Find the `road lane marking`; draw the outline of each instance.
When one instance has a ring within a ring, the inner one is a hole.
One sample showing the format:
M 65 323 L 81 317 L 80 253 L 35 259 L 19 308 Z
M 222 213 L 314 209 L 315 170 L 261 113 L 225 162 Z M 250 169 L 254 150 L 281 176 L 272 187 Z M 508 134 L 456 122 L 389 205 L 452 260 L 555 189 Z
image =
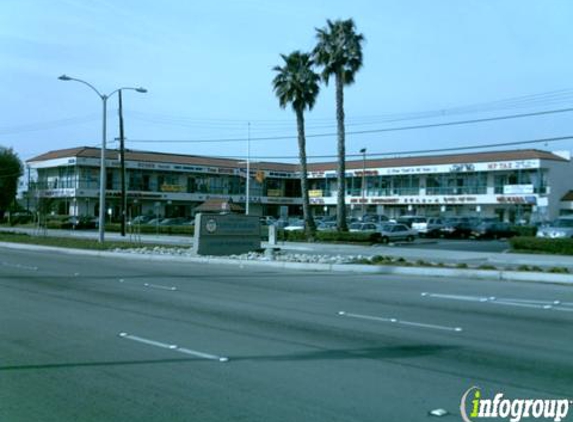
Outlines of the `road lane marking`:
M 465 296 L 442 294 L 424 292 L 420 294 L 422 297 L 447 299 L 454 300 L 496 304 L 504 306 L 510 306 L 544 310 L 555 310 L 569 312 L 573 312 L 573 309 L 569 308 L 573 303 L 569 302 L 562 302 L 559 300 L 541 300 L 531 299 L 509 298 L 473 296 Z
M 521 307 L 533 309 L 553 309 L 552 305 L 545 305 L 526 303 L 515 302 L 507 300 L 494 300 L 496 301 L 491 301 L 491 303 L 508 306 Z
M 187 354 L 199 357 L 206 359 L 215 360 L 222 362 L 227 362 L 228 358 L 205 353 L 189 349 L 183 348 L 179 348 L 175 349 L 177 351 L 181 353 Z
M 172 350 L 177 349 L 177 345 L 163 343 L 156 341 L 128 334 L 128 333 L 123 332 L 118 334 L 122 338 L 138 342 L 149 345 Z
M 228 362 L 229 358 L 227 357 L 210 354 L 186 348 L 180 347 L 174 344 L 170 344 L 159 342 L 154 340 L 148 339 L 133 335 L 123 332 L 119 333 L 119 337 L 130 340 L 149 345 L 170 350 L 185 354 L 190 355 L 209 360 L 215 360 L 221 362 Z
M 167 286 L 145 283 L 144 286 L 149 288 L 153 288 L 163 290 L 176 291 L 177 289 L 176 287 L 172 286 Z
M 468 296 L 458 295 L 439 294 L 433 293 L 423 292 L 420 296 L 426 297 L 439 298 L 457 300 L 463 301 L 484 302 L 488 301 L 489 298 L 487 297 Z
M 353 318 L 376 321 L 379 322 L 386 322 L 398 324 L 408 326 L 422 328 L 434 329 L 448 331 L 458 332 L 462 332 L 464 330 L 460 327 L 452 327 L 430 324 L 415 322 L 410 321 L 400 320 L 396 318 L 387 318 L 375 316 L 365 315 L 350 313 L 344 311 L 340 311 L 337 315 Z
M 37 271 L 38 269 L 38 267 L 34 266 L 29 266 L 20 264 L 16 264 L 7 262 L 1 262 L 2 266 L 4 266 L 14 268 L 29 270 L 33 271 Z
M 565 312 L 573 312 L 573 309 L 569 308 L 559 308 L 555 307 L 554 309 L 553 307 L 553 310 Z

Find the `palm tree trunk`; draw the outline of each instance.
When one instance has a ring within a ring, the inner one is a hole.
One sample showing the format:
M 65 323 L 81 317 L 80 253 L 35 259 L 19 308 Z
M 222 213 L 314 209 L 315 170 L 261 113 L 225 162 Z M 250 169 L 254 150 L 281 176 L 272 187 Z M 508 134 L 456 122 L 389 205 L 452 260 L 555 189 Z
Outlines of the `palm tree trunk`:
M 296 110 L 297 125 L 299 154 L 301 169 L 301 188 L 302 194 L 303 216 L 305 223 L 305 231 L 309 240 L 313 241 L 315 235 L 316 227 L 310 211 L 307 164 L 306 147 L 304 119 L 304 115 L 302 110 Z
M 345 194 L 346 183 L 345 178 L 345 135 L 343 98 L 343 79 L 340 72 L 335 74 L 336 88 L 336 111 L 337 123 L 338 145 L 338 158 L 337 179 L 338 183 L 337 202 L 337 227 L 339 231 L 347 231 L 346 217 Z

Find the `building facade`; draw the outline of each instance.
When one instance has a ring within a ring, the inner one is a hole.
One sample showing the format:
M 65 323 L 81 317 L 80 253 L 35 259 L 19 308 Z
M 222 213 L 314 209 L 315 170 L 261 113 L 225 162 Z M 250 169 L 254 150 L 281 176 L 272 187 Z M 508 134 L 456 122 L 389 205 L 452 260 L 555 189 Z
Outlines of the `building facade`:
M 570 189 L 573 169 L 569 152 L 551 152 L 536 150 L 508 151 L 366 160 L 347 162 L 346 199 L 353 214 L 374 213 L 395 217 L 407 214 L 427 216 L 469 216 L 496 217 L 504 221 L 516 222 L 523 221 L 532 222 L 552 219 L 566 212 L 566 207 L 561 200 Z M 324 211 L 335 205 L 337 187 L 335 163 L 310 164 L 311 200 L 314 205 L 322 206 Z
M 570 204 L 562 201 L 570 190 L 572 170 L 570 153 L 564 152 L 550 152 L 530 149 L 524 150 L 347 161 L 346 202 L 350 215 L 373 213 L 396 217 L 401 215 L 497 217 L 501 220 L 515 222 L 531 222 L 548 220 L 572 211 Z M 155 215 L 164 217 L 193 216 L 193 209 L 209 198 L 226 198 L 245 206 L 246 198 L 246 163 L 236 160 L 140 151 L 126 151 L 126 182 L 129 215 Z M 96 216 L 98 212 L 100 149 L 83 147 L 49 152 L 29 160 L 28 165 L 38 173 L 33 195 L 45 201 L 49 200 L 59 214 Z M 252 214 L 280 217 L 301 215 L 300 168 L 295 164 L 251 162 L 249 205 Z M 310 193 L 311 207 L 314 215 L 333 215 L 336 211 L 337 182 L 335 162 L 309 164 Z M 119 216 L 120 194 L 120 164 L 117 150 L 107 150 L 107 171 L 106 192 L 108 212 L 112 218 Z
M 236 160 L 150 152 L 126 151 L 125 157 L 128 216 L 149 215 L 164 217 L 189 217 L 193 215 L 193 209 L 210 198 L 225 198 L 237 203 L 246 205 L 246 163 Z M 37 179 L 33 186 L 33 195 L 39 199 L 51 202 L 51 209 L 58 213 L 79 216 L 97 216 L 99 211 L 100 165 L 101 149 L 81 147 L 64 150 L 52 151 L 29 160 L 28 165 L 37 172 Z M 256 162 L 250 164 L 250 213 L 258 215 L 300 214 L 301 198 L 300 182 L 296 172 L 296 166 L 288 164 Z M 121 180 L 119 152 L 109 149 L 106 153 L 106 211 L 111 219 L 119 218 L 121 194 Z

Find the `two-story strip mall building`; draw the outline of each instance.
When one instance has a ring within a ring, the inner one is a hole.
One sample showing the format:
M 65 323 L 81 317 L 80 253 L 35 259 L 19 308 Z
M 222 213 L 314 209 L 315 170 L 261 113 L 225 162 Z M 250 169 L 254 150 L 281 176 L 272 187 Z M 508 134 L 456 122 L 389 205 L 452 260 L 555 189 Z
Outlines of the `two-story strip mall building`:
M 392 217 L 408 214 L 431 216 L 470 216 L 497 217 L 506 221 L 532 221 L 552 219 L 562 214 L 573 212 L 568 196 L 573 170 L 569 153 L 529 149 L 518 150 L 346 161 L 346 203 L 350 215 L 360 215 L 364 212 L 383 214 Z M 127 150 L 126 155 L 126 181 L 129 215 L 192 216 L 194 208 L 210 198 L 230 198 L 233 202 L 246 205 L 246 165 L 244 161 L 210 157 Z M 100 149 L 79 147 L 45 153 L 29 160 L 27 165 L 37 172 L 34 195 L 40 199 L 50 199 L 54 210 L 60 214 L 96 216 L 98 212 Z M 251 166 L 249 205 L 251 214 L 281 216 L 301 215 L 300 166 L 286 163 L 254 162 Z M 309 163 L 310 198 L 314 215 L 335 214 L 337 193 L 336 162 Z M 107 150 L 106 202 L 112 216 L 119 216 L 120 192 L 120 166 L 118 150 Z

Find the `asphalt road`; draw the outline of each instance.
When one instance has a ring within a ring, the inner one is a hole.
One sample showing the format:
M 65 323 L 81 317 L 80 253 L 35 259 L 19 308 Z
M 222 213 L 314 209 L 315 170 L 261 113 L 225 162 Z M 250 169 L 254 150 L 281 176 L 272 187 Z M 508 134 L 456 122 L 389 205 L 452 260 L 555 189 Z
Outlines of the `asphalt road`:
M 485 398 L 499 391 L 512 398 L 573 398 L 573 343 L 571 333 L 573 318 L 573 289 L 564 286 L 481 281 L 281 271 L 259 268 L 134 261 L 0 249 L 0 420 L 9 422 L 158 421 L 305 421 L 420 421 L 429 418 L 428 411 L 441 407 L 454 415 L 445 420 L 459 420 L 460 397 L 470 386 L 479 385 Z

